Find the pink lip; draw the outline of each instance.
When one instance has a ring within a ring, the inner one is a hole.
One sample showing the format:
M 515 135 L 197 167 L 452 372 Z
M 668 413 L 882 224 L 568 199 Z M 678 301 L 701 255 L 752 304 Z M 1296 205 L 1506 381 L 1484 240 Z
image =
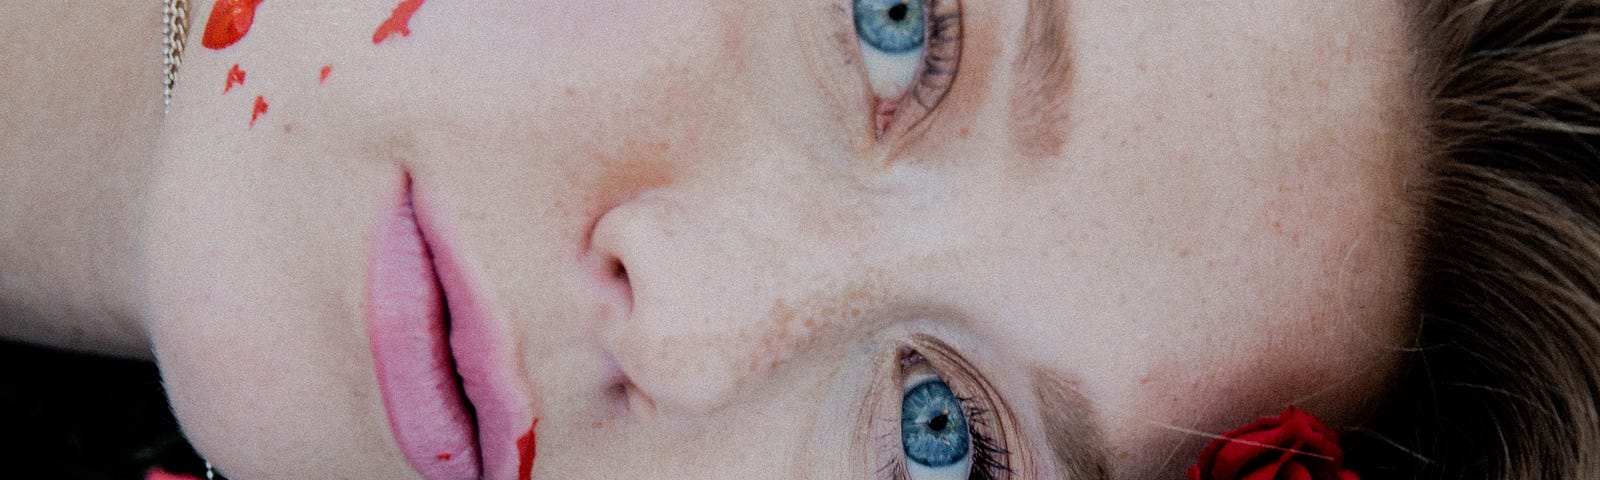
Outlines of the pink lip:
M 370 265 L 368 329 L 380 387 L 392 432 L 407 461 L 428 480 L 510 479 L 516 477 L 518 457 L 516 441 L 532 417 L 531 410 L 512 387 L 524 384 L 511 371 L 505 332 L 499 332 L 448 248 L 433 232 L 425 200 L 418 197 L 418 208 L 413 207 L 409 177 L 394 207 L 381 218 Z

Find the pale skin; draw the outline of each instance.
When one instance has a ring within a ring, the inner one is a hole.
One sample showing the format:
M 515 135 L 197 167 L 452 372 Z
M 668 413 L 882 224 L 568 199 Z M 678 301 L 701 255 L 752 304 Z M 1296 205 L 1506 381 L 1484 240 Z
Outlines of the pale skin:
M 860 405 L 899 402 L 895 353 L 931 337 L 974 370 L 939 375 L 981 377 L 1004 407 L 1012 469 L 1025 478 L 1063 478 L 1034 393 L 1045 371 L 1092 404 L 1092 424 L 1113 478 L 1173 478 L 1192 462 L 1207 436 L 1296 404 L 1335 426 L 1358 424 L 1394 374 L 1409 333 L 1407 264 L 1414 220 L 1404 196 L 1416 173 L 1406 141 L 1410 63 L 1401 6 L 1391 1 L 1064 2 L 1071 77 L 1042 91 L 1022 67 L 1028 2 L 963 0 L 960 68 L 941 103 L 878 136 L 846 2 L 428 2 L 413 17 L 410 34 L 373 46 L 370 35 L 393 1 L 264 3 L 247 38 L 226 50 L 190 50 L 170 116 L 160 118 L 159 45 L 114 42 L 159 19 L 153 8 L 106 2 L 141 22 L 106 20 L 98 42 L 57 41 L 78 18 L 21 21 L 30 1 L 0 5 L 0 45 L 27 41 L 57 53 L 35 69 L 18 69 L 28 52 L 3 49 L 0 79 L 32 82 L 33 92 L 0 91 L 0 308 L 8 338 L 157 360 L 182 427 L 205 456 L 234 478 L 416 478 L 389 431 L 363 319 L 374 223 L 408 174 L 414 191 L 436 199 L 452 248 L 492 317 L 521 402 L 540 420 L 533 478 L 870 478 L 899 452 L 888 425 Z M 250 72 L 246 85 L 222 95 L 225 73 L 236 62 Z M 1050 95 L 1061 99 L 1052 115 L 1021 114 Z M 248 113 L 258 93 L 272 106 L 251 128 Z M 198 2 L 196 34 L 211 5 Z M 62 124 L 103 133 L 68 135 Z M 43 103 L 54 94 L 76 108 Z M 86 148 L 83 136 L 112 139 Z

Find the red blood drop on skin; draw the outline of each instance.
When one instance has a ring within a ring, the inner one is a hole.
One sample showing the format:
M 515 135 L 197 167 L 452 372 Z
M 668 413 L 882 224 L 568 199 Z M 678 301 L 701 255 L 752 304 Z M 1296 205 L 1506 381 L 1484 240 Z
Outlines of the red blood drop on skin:
M 531 473 L 536 453 L 536 436 L 535 432 L 539 419 L 534 417 L 532 424 L 526 433 L 517 440 L 517 446 L 519 453 L 520 460 L 518 474 L 518 480 L 529 480 L 531 477 Z
M 201 44 L 208 49 L 221 49 L 229 47 L 243 38 L 252 26 L 256 8 L 263 0 L 219 0 L 213 7 L 207 22 Z
M 321 68 L 319 78 L 319 84 L 325 83 L 327 80 L 331 72 L 331 65 L 326 65 Z
M 409 21 L 418 8 L 423 4 L 424 0 L 402 0 L 393 10 L 391 16 L 378 26 L 373 36 L 372 40 L 375 45 L 379 44 L 394 34 L 398 34 L 402 36 L 410 36 Z
M 224 92 L 222 93 L 226 93 L 234 87 L 245 83 L 246 72 L 240 69 L 238 64 L 234 64 L 228 72 Z
M 263 96 L 258 95 L 255 100 L 254 106 L 250 122 L 250 127 L 253 128 L 258 118 L 268 111 L 268 105 Z
M 449 453 L 440 453 L 436 455 L 437 459 L 441 461 L 449 461 L 454 456 Z

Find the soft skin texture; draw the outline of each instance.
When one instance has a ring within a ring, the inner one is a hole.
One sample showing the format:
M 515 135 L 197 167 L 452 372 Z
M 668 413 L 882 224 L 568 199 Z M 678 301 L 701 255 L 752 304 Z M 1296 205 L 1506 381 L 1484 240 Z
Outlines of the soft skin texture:
M 161 121 L 161 46 L 159 32 L 150 29 L 161 22 L 161 10 L 134 2 L 87 1 L 64 10 L 61 4 L 22 1 L 0 3 L 0 86 L 0 172 L 0 338 L 135 358 L 150 358 L 150 346 L 140 318 L 137 244 Z
M 1175 478 L 1190 464 L 1207 437 L 1294 403 L 1334 426 L 1358 422 L 1389 380 L 1406 337 L 1410 240 L 1407 53 L 1401 7 L 1390 1 L 1065 2 L 1070 69 L 1042 89 L 1020 67 L 1028 2 L 964 0 L 960 68 L 942 104 L 877 136 L 846 2 L 598 1 L 544 2 L 426 2 L 410 21 L 411 34 L 374 46 L 369 37 L 395 6 L 393 1 L 318 2 L 277 0 L 262 4 L 248 37 L 222 51 L 192 49 L 186 59 L 150 188 L 141 259 L 148 330 L 179 418 L 201 452 L 233 478 L 416 478 L 390 434 L 364 326 L 370 257 L 379 219 L 407 175 L 493 332 L 518 424 L 538 423 L 534 478 L 868 478 L 899 453 L 876 405 L 898 404 L 897 349 L 931 337 L 955 351 L 972 372 L 939 371 L 956 389 L 982 382 L 1002 405 L 1012 466 L 1026 477 L 1060 477 L 1064 469 L 1045 444 L 1045 416 L 1033 395 L 1043 377 L 1060 378 L 1095 408 L 1086 411 L 1115 478 Z M 249 84 L 222 95 L 217 88 L 235 62 L 250 70 Z M 249 112 L 259 94 L 272 108 L 250 128 Z M 323 64 L 336 67 L 325 85 L 316 78 Z

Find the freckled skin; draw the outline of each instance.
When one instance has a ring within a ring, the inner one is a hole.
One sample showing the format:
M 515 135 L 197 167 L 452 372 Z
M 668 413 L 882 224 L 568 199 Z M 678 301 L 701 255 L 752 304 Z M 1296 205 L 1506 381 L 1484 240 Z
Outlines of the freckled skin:
M 505 333 L 494 337 L 526 426 L 526 446 L 488 478 L 863 478 L 895 452 L 863 418 L 863 404 L 897 404 L 895 351 L 913 333 L 938 337 L 981 373 L 1017 417 L 1017 449 L 1039 443 L 1045 421 L 1033 406 L 1034 372 L 1060 372 L 1093 405 L 1117 478 L 1175 478 L 1205 442 L 1169 427 L 1219 432 L 1294 402 L 1331 424 L 1353 424 L 1394 365 L 1407 291 L 1403 145 L 1404 37 L 1397 2 L 1378 0 L 1146 4 L 1073 3 L 1072 74 L 1062 129 L 1017 132 L 1018 59 L 1026 2 L 964 1 L 962 61 L 952 88 L 928 117 L 902 108 L 883 137 L 851 43 L 849 16 L 830 3 L 614 0 L 498 3 L 353 0 L 290 33 L 259 26 L 246 43 L 185 58 L 184 69 L 215 74 L 247 55 L 257 102 L 250 125 L 270 114 L 294 135 L 237 128 L 246 97 L 211 94 L 176 96 L 150 191 L 140 256 L 151 338 L 185 433 L 235 478 L 415 478 L 389 431 L 362 319 L 373 224 L 397 182 L 409 176 L 477 290 L 473 296 Z M 338 82 L 318 87 L 307 74 L 338 64 Z M 406 38 L 411 20 L 427 23 L 427 34 Z M 1329 57 L 1341 41 L 1357 52 Z

